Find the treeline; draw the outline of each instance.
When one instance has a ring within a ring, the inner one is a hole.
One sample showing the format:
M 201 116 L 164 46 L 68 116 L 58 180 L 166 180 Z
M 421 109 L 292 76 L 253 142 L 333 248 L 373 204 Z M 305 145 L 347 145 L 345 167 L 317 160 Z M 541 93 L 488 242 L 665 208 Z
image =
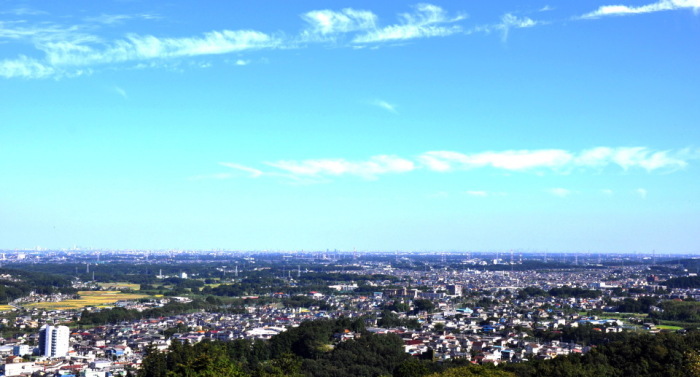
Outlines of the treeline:
M 151 349 L 144 360 L 139 377 L 202 376 L 270 377 L 274 376 L 313 377 L 387 376 L 400 377 L 463 377 L 476 376 L 563 377 L 634 376 L 683 377 L 700 375 L 700 332 L 690 332 L 686 334 L 662 333 L 656 335 L 631 333 L 617 339 L 602 343 L 583 355 L 573 354 L 549 360 L 534 360 L 522 363 L 504 364 L 497 367 L 472 365 L 466 360 L 434 362 L 430 350 L 421 358 L 409 357 L 403 350 L 403 341 L 397 335 L 375 335 L 365 331 L 363 318 L 305 322 L 268 340 L 237 340 L 229 342 L 203 342 L 192 345 L 173 342 L 168 353 Z M 348 332 L 352 331 L 360 337 L 342 342 L 336 340 L 334 335 Z
M 77 290 L 72 288 L 70 280 L 64 277 L 51 274 L 18 270 L 5 268 L 0 268 L 0 275 L 9 275 L 9 278 L 0 280 L 0 304 L 6 304 L 18 298 L 26 296 L 33 292 L 40 294 L 52 294 L 57 293 L 72 294 L 77 293 Z
M 700 288 L 700 276 L 690 276 L 686 277 L 681 277 L 671 278 L 667 280 L 662 284 L 670 288 Z
M 637 299 L 627 298 L 618 303 L 616 308 L 618 312 L 635 313 L 649 313 L 652 306 L 658 305 L 659 299 L 654 297 L 648 296 L 644 296 Z
M 511 373 L 490 367 L 472 366 L 465 360 L 436 363 L 432 361 L 432 350 L 422 359 L 411 357 L 404 352 L 403 340 L 395 334 L 378 335 L 366 332 L 363 318 L 352 319 L 343 318 L 335 320 L 322 320 L 307 322 L 273 337 L 269 340 L 248 340 L 240 339 L 228 342 L 205 341 L 192 345 L 174 341 L 167 352 L 159 352 L 151 347 L 144 360 L 138 377 L 205 376 L 242 377 L 246 376 L 255 377 L 374 377 L 378 376 L 417 377 L 433 374 L 437 376 L 485 376 L 496 377 L 515 376 Z M 350 330 L 358 337 L 341 342 L 336 339 L 336 334 L 344 334 Z M 450 374 L 451 369 L 460 374 Z
M 700 302 L 690 301 L 664 301 L 659 305 L 662 311 L 652 311 L 649 315 L 653 318 L 661 320 L 689 322 L 700 322 Z
M 569 297 L 578 298 L 596 298 L 601 296 L 602 292 L 598 290 L 591 290 L 580 288 L 574 287 L 564 286 L 557 288 L 553 288 L 548 291 L 549 295 L 556 297 L 569 298 Z
M 596 326 L 589 324 L 582 323 L 577 326 L 567 326 L 555 331 L 541 330 L 535 330 L 531 333 L 534 337 L 543 341 L 549 341 L 556 340 L 564 342 L 571 342 L 583 345 L 600 345 L 615 340 L 624 340 L 637 335 L 631 332 L 607 333 L 601 331 L 600 326 Z
M 654 335 L 644 334 L 628 337 L 624 340 L 614 341 L 597 347 L 582 356 L 576 355 L 561 356 L 551 360 L 536 360 L 524 363 L 504 365 L 504 369 L 522 377 L 553 377 L 576 376 L 582 377 L 617 376 L 683 377 L 700 375 L 700 358 L 697 352 L 700 347 L 700 333 L 693 332 L 686 335 L 682 335 L 674 333 L 662 333 Z
M 230 342 L 204 342 L 192 345 L 173 342 L 169 352 L 162 353 L 151 349 L 143 362 L 139 377 L 194 376 L 330 376 L 336 377 L 365 376 L 375 376 L 391 374 L 395 368 L 408 358 L 403 349 L 403 341 L 396 335 L 374 335 L 365 331 L 363 319 L 341 319 L 305 322 L 266 341 L 237 340 Z M 334 334 L 343 334 L 346 330 L 355 332 L 361 336 L 357 339 L 338 343 L 334 342 Z
M 163 317 L 181 314 L 203 309 L 208 310 L 220 310 L 221 308 L 213 297 L 206 300 L 194 300 L 188 303 L 171 302 L 161 307 L 149 309 L 142 311 L 126 309 L 117 307 L 110 309 L 105 309 L 95 312 L 84 310 L 82 311 L 78 325 L 91 326 L 118 323 L 120 322 L 138 320 L 142 319 Z M 225 309 L 230 312 L 243 312 L 242 308 L 233 307 Z

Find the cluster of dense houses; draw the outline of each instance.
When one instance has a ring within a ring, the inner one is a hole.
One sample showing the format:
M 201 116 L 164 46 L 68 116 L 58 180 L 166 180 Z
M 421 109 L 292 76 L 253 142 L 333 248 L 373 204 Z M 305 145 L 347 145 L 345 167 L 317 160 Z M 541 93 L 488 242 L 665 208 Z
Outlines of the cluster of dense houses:
M 417 356 L 429 353 L 437 359 L 461 358 L 481 363 L 519 362 L 530 359 L 545 359 L 573 353 L 584 353 L 589 349 L 585 345 L 554 341 L 536 341 L 526 335 L 536 330 L 557 331 L 569 327 L 588 325 L 601 332 L 619 332 L 631 326 L 618 319 L 603 320 L 581 314 L 593 310 L 614 311 L 614 302 L 622 298 L 614 296 L 613 289 L 638 288 L 633 298 L 655 293 L 656 282 L 643 278 L 643 271 L 629 267 L 618 273 L 593 269 L 573 272 L 535 272 L 433 271 L 393 270 L 389 272 L 405 278 L 403 282 L 373 282 L 377 291 L 369 295 L 353 294 L 358 285 L 353 282 L 342 282 L 328 287 L 336 293 L 331 295 L 308 291 L 308 297 L 324 301 L 329 310 L 322 310 L 318 307 L 286 308 L 277 303 L 246 306 L 245 313 L 223 313 L 199 312 L 99 326 L 87 329 L 74 329 L 67 334 L 66 354 L 45 354 L 46 339 L 42 342 L 41 330 L 56 325 L 73 323 L 80 313 L 73 311 L 31 309 L 13 317 L 1 319 L 3 325 L 27 329 L 37 329 L 35 333 L 0 340 L 0 357 L 4 358 L 2 369 L 5 376 L 17 376 L 35 373 L 56 376 L 86 376 L 105 377 L 125 374 L 129 369 L 138 369 L 147 347 L 154 346 L 164 351 L 172 341 L 199 342 L 203 340 L 267 339 L 305 321 L 323 318 L 366 318 L 368 330 L 375 333 L 396 333 L 403 339 L 406 353 Z M 532 286 L 548 289 L 565 285 L 601 290 L 600 297 L 587 298 L 555 297 L 517 297 L 514 293 L 520 288 Z M 379 321 L 389 308 L 400 304 L 408 310 L 391 313 L 399 319 L 410 321 L 418 326 L 379 328 Z M 131 309 L 143 310 L 164 305 L 170 299 L 157 299 L 150 302 L 120 302 L 115 305 Z M 478 293 L 478 299 L 488 299 L 493 303 L 482 307 L 465 305 L 465 296 Z M 417 299 L 430 300 L 435 306 L 430 312 L 418 310 L 413 304 Z M 348 330 L 335 336 L 337 341 L 346 341 L 360 336 Z M 692 297 L 700 294 L 697 290 L 682 290 L 665 294 Z M 361 273 L 387 273 L 386 267 L 368 266 Z M 289 297 L 285 292 L 274 292 L 272 297 Z M 174 334 L 172 328 L 188 330 Z M 170 298 L 183 301 L 188 298 Z

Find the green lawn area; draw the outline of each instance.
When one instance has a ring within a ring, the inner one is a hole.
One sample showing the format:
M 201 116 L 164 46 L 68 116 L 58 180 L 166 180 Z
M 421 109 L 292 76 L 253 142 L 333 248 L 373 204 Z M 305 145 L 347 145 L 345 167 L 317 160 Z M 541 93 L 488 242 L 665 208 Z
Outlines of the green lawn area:
M 606 313 L 599 315 L 600 318 L 607 319 L 615 319 L 626 320 L 629 318 L 638 318 L 640 319 L 648 317 L 648 313 Z

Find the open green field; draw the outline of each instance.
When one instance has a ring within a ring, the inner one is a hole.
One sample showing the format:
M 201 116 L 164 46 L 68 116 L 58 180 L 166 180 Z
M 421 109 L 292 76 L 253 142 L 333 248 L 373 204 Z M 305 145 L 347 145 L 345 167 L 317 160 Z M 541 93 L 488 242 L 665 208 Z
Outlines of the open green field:
M 148 295 L 131 293 L 124 293 L 117 291 L 79 291 L 80 299 L 74 299 L 57 302 L 47 302 L 31 303 L 23 306 L 30 308 L 41 308 L 51 310 L 60 310 L 79 309 L 90 306 L 109 306 L 117 301 L 128 300 L 132 300 L 149 297 Z
M 98 285 L 102 287 L 104 289 L 111 289 L 115 290 L 126 289 L 134 290 L 135 291 L 140 290 L 140 284 L 121 282 L 117 282 L 115 283 L 98 283 Z
M 637 318 L 642 319 L 648 317 L 648 313 L 605 313 L 598 316 L 602 319 L 619 319 L 624 321 L 628 319 L 629 318 Z
M 656 328 L 662 329 L 666 327 L 677 328 L 700 328 L 700 322 L 691 322 L 677 321 L 663 320 L 660 325 L 655 326 L 658 327 Z
M 684 328 L 680 326 L 664 325 L 657 325 L 656 328 L 658 328 L 660 330 L 671 330 L 675 331 L 676 330 L 680 330 Z

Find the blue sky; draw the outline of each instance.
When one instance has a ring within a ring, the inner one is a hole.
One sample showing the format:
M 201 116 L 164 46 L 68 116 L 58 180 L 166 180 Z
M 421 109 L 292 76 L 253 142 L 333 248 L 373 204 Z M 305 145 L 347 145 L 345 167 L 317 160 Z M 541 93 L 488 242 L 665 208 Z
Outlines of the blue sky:
M 296 250 L 488 250 L 697 253 L 700 209 L 700 127 L 700 0 L 625 1 L 369 2 L 268 1 L 262 2 L 145 2 L 125 1 L 0 1 L 0 248 L 58 248 Z

